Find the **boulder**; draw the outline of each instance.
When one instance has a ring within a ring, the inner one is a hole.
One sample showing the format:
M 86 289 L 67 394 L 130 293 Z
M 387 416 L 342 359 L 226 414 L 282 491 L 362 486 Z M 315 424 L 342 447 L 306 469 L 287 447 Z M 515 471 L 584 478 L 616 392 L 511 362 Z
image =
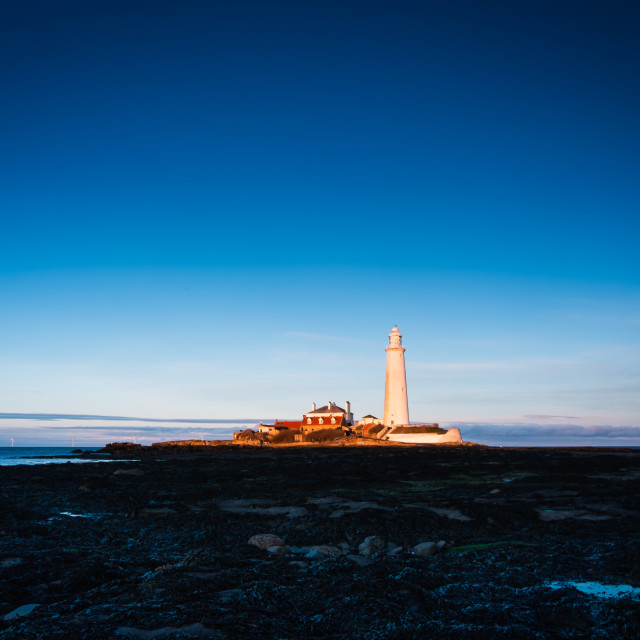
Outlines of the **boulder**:
M 361 567 L 365 567 L 370 565 L 374 563 L 374 560 L 368 557 L 362 555 L 354 554 L 349 554 L 345 557 L 356 565 Z
M 0 567 L 4 568 L 13 567 L 17 566 L 23 563 L 23 559 L 19 557 L 9 557 L 0 561 Z
M 288 563 L 290 564 L 288 565 L 300 568 L 305 568 L 308 566 L 306 562 L 297 560 L 298 561 L 295 560 Z
M 214 630 L 205 627 L 200 623 L 189 624 L 182 627 L 164 627 L 152 630 L 145 630 L 132 627 L 118 627 L 115 632 L 116 637 L 122 637 L 131 640 L 166 640 L 177 637 L 186 637 L 204 639 L 220 637 Z
M 282 556 L 290 554 L 290 549 L 285 545 L 273 545 L 275 546 L 268 547 L 267 550 L 269 553 L 275 556 Z
M 175 510 L 168 507 L 158 507 L 156 508 L 145 508 L 140 510 L 139 515 L 141 516 L 164 517 L 176 514 Z
M 329 545 L 319 545 L 315 546 L 312 546 L 308 553 L 305 556 L 306 558 L 314 560 L 319 560 L 337 556 L 342 554 L 344 552 L 337 547 Z
M 373 535 L 368 537 L 359 545 L 358 550 L 360 555 L 369 556 L 379 552 L 386 548 L 386 543 L 381 537 Z
M 25 617 L 31 614 L 34 609 L 40 606 L 39 604 L 27 604 L 19 607 L 4 616 L 4 620 L 7 621 L 13 620 L 19 618 Z
M 237 601 L 241 598 L 244 594 L 243 590 L 238 588 L 234 588 L 232 589 L 224 590 L 217 593 L 217 595 L 221 602 L 226 603 Z
M 248 539 L 248 544 L 254 545 L 260 549 L 265 550 L 275 546 L 284 546 L 284 542 L 281 538 L 274 534 L 257 534 Z
M 437 543 L 433 542 L 423 542 L 413 547 L 413 553 L 418 556 L 423 557 L 428 557 L 437 553 L 438 547 Z

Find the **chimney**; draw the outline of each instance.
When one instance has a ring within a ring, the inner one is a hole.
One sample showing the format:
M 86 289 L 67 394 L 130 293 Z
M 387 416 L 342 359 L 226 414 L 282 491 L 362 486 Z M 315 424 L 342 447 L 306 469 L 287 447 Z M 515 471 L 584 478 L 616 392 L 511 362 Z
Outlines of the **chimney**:
M 350 403 L 349 401 L 345 401 L 345 406 L 346 420 L 350 422 L 352 421 L 351 418 Z
M 327 407 L 328 405 L 328 411 L 330 412 L 332 409 L 332 403 L 333 402 L 329 401 Z
M 315 411 L 316 409 L 316 404 L 314 401 L 312 404 L 312 411 Z

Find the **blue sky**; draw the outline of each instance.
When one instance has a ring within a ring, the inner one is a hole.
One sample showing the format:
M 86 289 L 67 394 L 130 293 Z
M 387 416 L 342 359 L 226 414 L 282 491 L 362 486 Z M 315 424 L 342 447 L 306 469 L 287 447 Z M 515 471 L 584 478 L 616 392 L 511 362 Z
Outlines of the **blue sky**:
M 568 432 L 572 442 L 619 438 L 609 427 L 640 427 L 640 273 L 637 250 L 640 222 L 640 83 L 638 79 L 640 10 L 625 3 L 583 2 L 195 2 L 39 2 L 26 0 L 6 9 L 0 28 L 3 91 L 0 205 L 0 413 L 120 416 L 185 420 L 297 417 L 313 402 L 351 400 L 356 415 L 382 412 L 386 336 L 395 322 L 405 336 L 411 419 L 465 424 L 482 438 L 522 441 L 521 424 L 557 442 Z M 39 419 L 0 419 L 0 432 L 51 441 Z M 86 426 L 87 444 L 112 435 Z

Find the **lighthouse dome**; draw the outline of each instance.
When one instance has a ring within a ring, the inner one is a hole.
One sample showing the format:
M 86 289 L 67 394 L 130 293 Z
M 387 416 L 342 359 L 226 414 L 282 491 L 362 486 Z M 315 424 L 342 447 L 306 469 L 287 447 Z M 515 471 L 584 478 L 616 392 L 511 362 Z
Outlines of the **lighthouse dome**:
M 402 348 L 402 337 L 396 324 L 393 328 L 389 336 L 389 347 L 394 348 Z

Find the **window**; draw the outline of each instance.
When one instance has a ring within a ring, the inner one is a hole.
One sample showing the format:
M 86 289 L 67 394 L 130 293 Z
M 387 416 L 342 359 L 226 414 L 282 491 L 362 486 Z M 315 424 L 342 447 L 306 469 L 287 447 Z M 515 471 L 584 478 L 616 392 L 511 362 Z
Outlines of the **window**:
M 311 418 L 307 418 L 307 424 L 312 424 L 312 420 Z
M 319 424 L 323 424 L 324 423 L 324 419 L 323 418 L 319 418 Z
M 336 423 L 336 421 L 335 417 L 332 417 L 331 419 L 331 423 L 334 424 Z

